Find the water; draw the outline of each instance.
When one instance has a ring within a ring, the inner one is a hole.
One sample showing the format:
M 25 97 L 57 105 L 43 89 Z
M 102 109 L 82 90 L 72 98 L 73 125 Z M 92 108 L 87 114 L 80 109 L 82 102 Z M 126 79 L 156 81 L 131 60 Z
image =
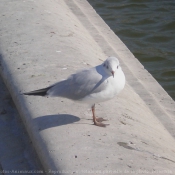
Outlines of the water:
M 175 0 L 110 0 L 88 0 L 89 3 L 94 7 L 97 12 L 126 45 L 136 57 L 164 88 L 175 101 Z

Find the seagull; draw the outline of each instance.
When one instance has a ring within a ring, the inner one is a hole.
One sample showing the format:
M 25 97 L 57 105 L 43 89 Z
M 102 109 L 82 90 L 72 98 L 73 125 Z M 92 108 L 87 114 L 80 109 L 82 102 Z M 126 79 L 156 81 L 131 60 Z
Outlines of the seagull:
M 95 114 L 95 104 L 109 100 L 113 98 L 124 88 L 125 84 L 125 76 L 119 63 L 119 60 L 115 57 L 108 57 L 103 63 L 95 67 L 90 68 L 79 71 L 76 73 L 71 75 L 65 80 L 60 81 L 48 87 L 41 89 L 25 93 L 23 94 L 25 95 L 44 96 L 57 97 L 61 97 L 65 98 L 82 103 L 86 103 L 91 105 L 92 115 L 94 125 L 102 127 L 106 127 L 107 124 L 101 123 L 106 120 L 102 118 L 97 118 Z

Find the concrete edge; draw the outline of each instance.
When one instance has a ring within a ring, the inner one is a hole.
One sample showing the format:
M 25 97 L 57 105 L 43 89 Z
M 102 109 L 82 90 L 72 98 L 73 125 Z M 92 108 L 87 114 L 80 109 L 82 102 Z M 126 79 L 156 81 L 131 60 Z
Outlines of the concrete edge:
M 19 94 L 19 89 L 17 84 L 16 83 L 15 79 L 12 74 L 11 71 L 3 58 L 3 55 L 0 55 L 0 74 L 11 95 L 14 103 L 17 108 L 18 111 L 20 116 L 22 117 L 23 122 L 30 137 L 33 145 L 35 149 L 39 159 L 42 165 L 45 170 L 52 169 L 54 170 L 57 169 L 54 163 L 49 154 L 50 154 L 46 144 L 45 144 L 44 140 L 38 132 L 38 130 L 35 125 L 30 125 L 32 124 L 31 119 L 32 121 L 32 113 L 28 113 L 28 111 L 26 108 L 26 102 L 23 98 L 19 97 L 23 94 Z M 46 174 L 48 173 L 46 172 L 45 172 Z M 47 156 L 47 160 L 46 158 Z

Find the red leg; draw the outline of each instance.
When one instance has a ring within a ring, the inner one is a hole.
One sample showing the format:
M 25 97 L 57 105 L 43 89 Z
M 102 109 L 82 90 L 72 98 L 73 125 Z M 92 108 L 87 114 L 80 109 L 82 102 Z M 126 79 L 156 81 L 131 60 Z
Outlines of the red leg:
M 93 117 L 92 115 L 93 119 L 94 125 L 102 127 L 106 127 L 106 124 L 103 124 L 102 121 L 107 121 L 105 119 L 101 118 L 96 118 L 95 115 L 95 104 L 94 104 L 91 109 L 92 109 L 92 113 Z

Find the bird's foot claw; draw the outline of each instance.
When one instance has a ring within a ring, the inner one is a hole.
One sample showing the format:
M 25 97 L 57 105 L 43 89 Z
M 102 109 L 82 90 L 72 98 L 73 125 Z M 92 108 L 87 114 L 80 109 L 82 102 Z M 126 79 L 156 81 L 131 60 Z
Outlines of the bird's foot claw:
M 98 117 L 100 118 L 96 118 L 96 121 L 101 123 L 103 121 L 109 121 L 106 119 L 101 118 L 103 117 Z
M 106 127 L 108 125 L 110 124 L 105 124 L 101 122 L 98 122 L 96 119 L 94 122 L 94 125 L 101 127 Z

